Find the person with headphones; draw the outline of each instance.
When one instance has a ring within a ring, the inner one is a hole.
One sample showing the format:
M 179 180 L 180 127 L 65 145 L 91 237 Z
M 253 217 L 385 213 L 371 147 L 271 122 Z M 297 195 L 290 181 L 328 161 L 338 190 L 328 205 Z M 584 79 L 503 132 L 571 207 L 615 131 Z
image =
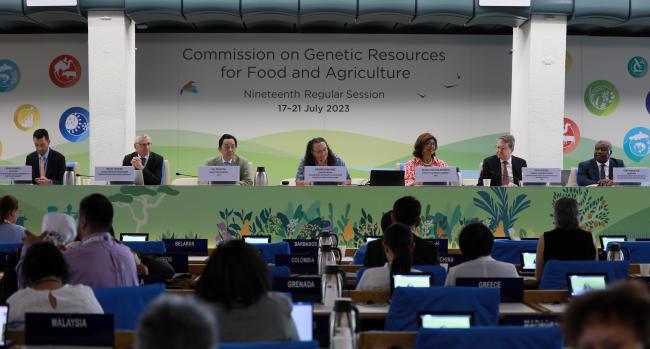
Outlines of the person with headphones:
M 594 153 L 594 158 L 589 160 L 584 161 L 579 164 L 577 174 L 577 182 L 579 186 L 585 186 L 597 184 L 599 186 L 611 186 L 614 184 L 613 177 L 613 168 L 618 167 L 625 167 L 624 161 L 611 157 L 612 151 L 612 146 L 610 142 L 605 140 L 600 140 L 595 144 Z

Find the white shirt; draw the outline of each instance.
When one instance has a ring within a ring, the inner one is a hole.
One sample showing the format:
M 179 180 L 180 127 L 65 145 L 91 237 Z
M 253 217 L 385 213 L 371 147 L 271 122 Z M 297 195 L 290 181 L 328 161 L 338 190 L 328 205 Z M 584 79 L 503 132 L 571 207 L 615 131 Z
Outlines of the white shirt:
M 357 285 L 356 290 L 365 291 L 389 291 L 391 283 L 390 280 L 390 264 L 386 263 L 383 267 L 375 267 L 367 269 L 362 275 L 361 279 Z M 411 269 L 411 272 L 422 272 L 416 269 Z
M 38 313 L 73 313 L 96 314 L 104 314 L 103 310 L 90 287 L 83 285 L 66 285 L 61 288 L 54 290 L 37 290 L 30 288 L 26 288 L 18 291 L 12 295 L 6 300 L 9 305 L 9 323 L 13 323 L 17 325 L 25 321 L 25 313 L 29 312 Z M 49 300 L 50 291 L 56 300 L 57 307 L 53 308 Z
M 609 165 L 610 161 L 608 158 L 608 160 L 604 165 L 605 178 L 610 179 L 609 176 Z M 600 173 L 601 165 L 603 165 L 604 164 L 597 161 L 597 164 L 599 177 L 600 179 Z
M 445 286 L 455 286 L 456 282 L 456 278 L 460 277 L 475 278 L 485 277 L 504 278 L 519 277 L 516 269 L 514 265 L 509 263 L 498 261 L 488 255 L 477 258 L 473 260 L 462 263 L 449 269 L 447 276 Z

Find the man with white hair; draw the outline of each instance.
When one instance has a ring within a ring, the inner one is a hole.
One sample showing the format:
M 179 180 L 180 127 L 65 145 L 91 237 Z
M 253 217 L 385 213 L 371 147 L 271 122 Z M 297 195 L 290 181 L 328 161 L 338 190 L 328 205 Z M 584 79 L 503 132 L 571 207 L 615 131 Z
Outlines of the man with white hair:
M 160 185 L 161 183 L 163 162 L 163 157 L 155 153 L 151 152 L 151 138 L 148 134 L 137 135 L 134 142 L 134 147 L 136 151 L 124 157 L 122 166 L 128 166 L 132 165 L 136 170 L 142 170 L 145 185 Z

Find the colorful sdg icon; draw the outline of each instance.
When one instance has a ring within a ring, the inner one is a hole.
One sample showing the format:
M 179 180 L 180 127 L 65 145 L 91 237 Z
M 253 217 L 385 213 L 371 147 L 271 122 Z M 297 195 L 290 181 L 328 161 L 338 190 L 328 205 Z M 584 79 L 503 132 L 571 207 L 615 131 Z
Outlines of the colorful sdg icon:
M 66 110 L 61 116 L 59 122 L 59 130 L 65 139 L 71 142 L 81 142 L 85 140 L 89 137 L 89 112 L 83 108 L 79 107 L 73 107 Z
M 22 131 L 27 131 L 35 129 L 39 126 L 41 118 L 39 110 L 34 105 L 28 104 L 23 104 L 16 109 L 14 113 L 14 123 L 17 128 Z
M 636 127 L 627 132 L 624 139 L 623 145 L 625 154 L 632 160 L 636 162 L 642 161 L 650 152 L 650 129 L 643 127 Z
M 620 98 L 618 90 L 615 85 L 608 81 L 604 80 L 598 80 L 593 82 L 586 88 L 584 96 L 584 103 L 588 110 L 593 114 L 599 116 L 606 116 L 614 112 L 618 106 Z
M 14 89 L 19 84 L 21 75 L 20 74 L 20 69 L 16 63 L 8 59 L 0 59 L 0 93 L 8 92 Z

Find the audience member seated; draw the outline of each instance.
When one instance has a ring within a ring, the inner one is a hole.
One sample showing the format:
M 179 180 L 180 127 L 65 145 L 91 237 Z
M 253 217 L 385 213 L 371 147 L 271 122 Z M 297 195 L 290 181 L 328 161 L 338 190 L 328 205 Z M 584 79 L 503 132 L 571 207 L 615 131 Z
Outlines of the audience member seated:
M 607 290 L 595 291 L 574 299 L 569 305 L 565 313 L 563 320 L 566 344 L 572 348 L 581 349 L 612 348 L 624 349 L 643 348 L 650 348 L 650 298 L 645 284 L 634 282 L 625 282 Z
M 413 154 L 414 158 L 405 163 L 404 170 L 404 178 L 406 186 L 413 186 L 415 183 L 415 167 L 448 167 L 448 164 L 444 161 L 436 157 L 437 144 L 437 140 L 431 133 L 422 133 L 417 139 L 414 145 Z
M 307 144 L 304 158 L 301 161 L 297 170 L 295 179 L 296 181 L 296 185 L 303 185 L 310 184 L 305 181 L 305 166 L 346 166 L 345 162 L 331 150 L 326 140 L 321 137 L 317 137 L 310 140 Z M 351 178 L 349 172 L 347 174 L 347 179 L 343 184 L 351 184 Z
M 130 250 L 125 246 L 116 241 L 110 232 L 113 218 L 113 206 L 107 198 L 100 194 L 91 194 L 81 200 L 79 208 L 78 231 L 81 240 L 78 247 L 67 249 L 63 253 L 69 268 L 69 282 L 73 284 L 83 284 L 95 288 L 138 286 L 138 282 L 134 257 Z M 25 239 L 26 246 L 45 240 L 48 234 L 45 232 L 38 237 L 28 233 Z M 17 265 L 17 273 L 21 276 L 22 260 Z M 19 278 L 19 287 L 22 288 L 25 281 Z
M 579 214 L 578 202 L 572 198 L 564 197 L 559 199 L 555 202 L 554 209 L 554 219 L 555 229 L 544 233 L 539 239 L 537 247 L 536 260 L 536 277 L 539 281 L 542 275 L 545 262 L 552 259 L 561 260 L 597 260 L 597 254 L 593 239 L 592 234 L 584 230 L 580 229 L 578 218 Z
M 13 196 L 9 195 L 0 197 L 0 242 L 4 243 L 15 242 L 21 242 L 25 234 L 25 228 L 16 224 L 19 216 L 19 204 L 17 199 Z
M 473 223 L 463 227 L 459 236 L 459 245 L 463 256 L 467 257 L 467 261 L 450 269 L 447 275 L 445 286 L 456 286 L 456 278 L 476 278 L 483 277 L 506 278 L 514 278 L 519 276 L 514 265 L 512 264 L 496 260 L 491 257 L 491 253 L 494 241 L 494 236 L 488 227 L 481 223 Z
M 198 301 L 194 297 L 162 296 L 152 302 L 147 312 L 140 318 L 135 337 L 135 349 L 183 349 L 187 348 L 200 349 L 217 349 L 218 342 L 217 321 L 209 306 Z
M 7 302 L 10 310 L 9 317 L 9 322 L 12 327 L 19 327 L 24 324 L 25 313 L 84 313 L 99 314 L 103 313 L 102 308 L 95 297 L 91 288 L 87 286 L 66 284 L 68 277 L 68 267 L 62 254 L 57 247 L 49 243 L 42 242 L 33 245 L 28 249 L 23 263 L 22 272 L 23 277 L 28 287 L 18 291 L 8 298 Z
M 391 218 L 392 223 L 403 223 L 410 227 L 413 234 L 413 238 L 415 246 L 413 250 L 413 265 L 430 265 L 439 264 L 437 250 L 436 246 L 415 235 L 415 232 L 420 223 L 421 205 L 417 199 L 411 196 L 405 196 L 394 202 Z M 367 250 L 363 264 L 368 267 L 377 267 L 385 265 L 387 259 L 385 254 L 382 240 L 374 240 L 368 244 Z
M 395 223 L 388 227 L 383 236 L 382 243 L 388 262 L 383 267 L 375 267 L 367 269 L 363 274 L 357 286 L 357 290 L 366 291 L 389 291 L 391 283 L 390 279 L 392 275 L 409 273 L 419 271 L 411 268 L 413 259 L 412 254 L 414 246 L 413 235 L 409 226 L 401 223 Z
M 231 240 L 219 246 L 211 255 L 197 285 L 196 293 L 201 299 L 216 305 L 216 311 L 219 324 L 220 342 L 287 341 L 295 341 L 299 339 L 296 329 L 291 317 L 292 304 L 289 298 L 282 294 L 271 292 L 267 266 L 257 249 L 241 240 Z

